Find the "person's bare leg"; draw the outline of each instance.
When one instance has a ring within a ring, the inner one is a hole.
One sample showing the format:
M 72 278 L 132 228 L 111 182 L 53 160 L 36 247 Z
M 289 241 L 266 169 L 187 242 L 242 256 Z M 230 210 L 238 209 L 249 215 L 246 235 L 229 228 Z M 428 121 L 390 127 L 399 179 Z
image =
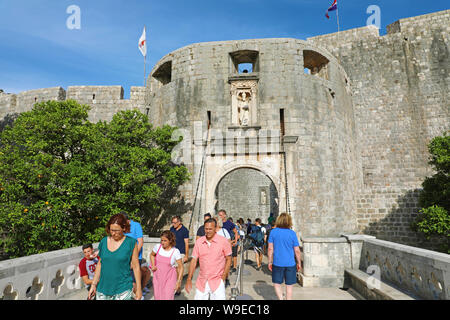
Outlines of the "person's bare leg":
M 286 285 L 286 300 L 292 300 L 293 286 L 294 285 Z
M 282 292 L 281 284 L 274 283 L 274 288 L 277 296 L 279 300 L 282 300 L 283 295 Z
M 142 280 L 142 284 L 141 288 L 143 289 L 148 283 L 150 279 L 150 270 L 146 267 L 141 267 Z

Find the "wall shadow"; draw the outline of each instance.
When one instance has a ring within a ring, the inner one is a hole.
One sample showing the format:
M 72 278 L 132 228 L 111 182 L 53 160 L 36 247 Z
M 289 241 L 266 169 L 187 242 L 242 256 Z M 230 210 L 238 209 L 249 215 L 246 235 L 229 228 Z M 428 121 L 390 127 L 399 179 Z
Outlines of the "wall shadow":
M 15 120 L 19 117 L 19 113 L 9 113 L 1 120 L 0 121 L 0 132 L 2 132 L 6 127 L 7 126 L 12 126 Z
M 445 240 L 440 237 L 432 237 L 427 240 L 423 234 L 412 229 L 412 224 L 420 213 L 419 196 L 422 189 L 417 189 L 407 190 L 403 195 L 398 195 L 392 202 L 389 208 L 372 208 L 371 214 L 377 215 L 386 210 L 387 214 L 378 221 L 371 221 L 366 227 L 362 229 L 362 233 L 374 236 L 378 239 L 434 251 L 440 251 Z

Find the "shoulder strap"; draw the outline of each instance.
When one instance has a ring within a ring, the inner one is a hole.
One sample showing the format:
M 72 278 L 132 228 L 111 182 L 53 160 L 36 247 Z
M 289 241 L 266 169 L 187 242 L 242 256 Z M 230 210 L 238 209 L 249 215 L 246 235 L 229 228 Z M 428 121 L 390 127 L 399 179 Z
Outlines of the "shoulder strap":
M 159 244 L 159 247 L 156 253 L 157 256 L 159 252 L 162 246 L 163 245 Z

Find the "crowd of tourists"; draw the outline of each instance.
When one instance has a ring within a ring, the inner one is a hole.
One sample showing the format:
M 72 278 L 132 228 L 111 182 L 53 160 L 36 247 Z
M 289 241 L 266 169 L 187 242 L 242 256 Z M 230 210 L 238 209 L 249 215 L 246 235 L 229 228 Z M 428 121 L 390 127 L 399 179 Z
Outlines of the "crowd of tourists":
M 109 220 L 105 228 L 107 235 L 100 241 L 97 252 L 90 243 L 82 247 L 84 256 L 79 265 L 80 275 L 87 287 L 88 299 L 105 300 L 144 300 L 144 296 L 150 292 L 148 286 L 153 286 L 153 296 L 155 300 L 172 300 L 181 293 L 184 273 L 184 264 L 188 263 L 191 257 L 184 289 L 189 294 L 193 288 L 194 273 L 199 265 L 199 271 L 195 283 L 195 300 L 226 300 L 226 287 L 230 285 L 228 275 L 238 270 L 238 254 L 242 248 L 254 251 L 257 271 L 261 270 L 263 263 L 263 256 L 267 256 L 268 261 L 267 268 L 271 271 L 273 284 L 277 297 L 281 300 L 284 296 L 288 300 L 292 299 L 292 289 L 297 280 L 297 272 L 301 270 L 301 264 L 299 242 L 296 234 L 292 229 L 292 217 L 285 212 L 275 218 L 271 213 L 265 226 L 259 217 L 253 223 L 250 218 L 246 222 L 240 217 L 235 223 L 225 210 L 220 210 L 214 217 L 210 213 L 204 214 L 204 222 L 197 231 L 195 243 L 191 255 L 189 251 L 189 231 L 182 223 L 181 217 L 175 216 L 171 219 L 172 227 L 160 233 L 160 242 L 153 247 L 147 259 L 143 260 L 143 237 L 142 226 L 137 222 L 132 220 L 124 213 L 113 215 Z M 286 293 L 282 292 L 282 283 L 285 283 Z M 241 246 L 244 240 L 247 246 Z

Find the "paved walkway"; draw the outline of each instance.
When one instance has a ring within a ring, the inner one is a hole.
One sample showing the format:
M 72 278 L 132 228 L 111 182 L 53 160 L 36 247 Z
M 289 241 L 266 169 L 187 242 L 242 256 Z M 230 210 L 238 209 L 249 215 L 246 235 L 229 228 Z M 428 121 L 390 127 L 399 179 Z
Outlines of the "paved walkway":
M 239 300 L 278 300 L 271 280 L 271 273 L 268 269 L 267 264 L 267 256 L 263 257 L 263 266 L 260 271 L 256 270 L 256 263 L 249 259 L 254 259 L 254 253 L 249 251 L 248 259 L 244 259 L 244 278 L 243 291 L 244 295 L 236 298 Z M 296 283 L 293 292 L 293 300 L 357 300 L 361 298 L 351 290 L 346 291 L 338 288 L 305 288 Z M 194 275 L 193 289 L 189 294 L 183 289 L 179 296 L 175 297 L 175 300 L 193 300 L 195 295 L 195 280 L 198 274 L 198 267 Z M 87 291 L 81 291 L 62 298 L 65 300 L 85 300 L 87 296 Z M 231 299 L 231 286 L 235 285 L 237 275 L 233 273 L 229 277 L 231 285 L 226 288 L 227 295 L 227 299 Z M 150 286 L 150 292 L 144 298 L 144 300 L 153 300 L 153 290 Z M 183 283 L 183 288 L 186 278 L 185 276 Z M 188 268 L 187 263 L 184 268 Z

